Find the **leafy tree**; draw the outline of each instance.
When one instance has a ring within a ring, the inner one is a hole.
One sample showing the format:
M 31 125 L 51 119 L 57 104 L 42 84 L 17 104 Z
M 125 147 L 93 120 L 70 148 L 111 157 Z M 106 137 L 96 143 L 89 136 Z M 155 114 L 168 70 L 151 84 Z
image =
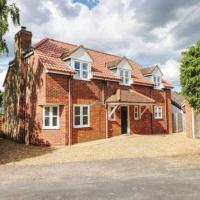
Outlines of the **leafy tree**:
M 0 91 L 0 108 L 3 104 L 3 93 L 4 92 Z
M 200 39 L 196 44 L 188 48 L 187 49 L 186 51 L 182 53 L 181 61 L 180 80 L 181 80 L 182 92 L 186 99 L 192 107 L 198 111 L 200 111 Z
M 19 9 L 16 5 L 15 3 L 14 3 L 10 5 L 7 4 L 7 0 L 0 0 L 0 54 L 2 54 L 4 52 L 8 53 L 8 49 L 5 38 L 4 37 L 6 33 L 9 29 L 8 17 L 10 16 L 14 25 L 19 25 L 20 23 Z

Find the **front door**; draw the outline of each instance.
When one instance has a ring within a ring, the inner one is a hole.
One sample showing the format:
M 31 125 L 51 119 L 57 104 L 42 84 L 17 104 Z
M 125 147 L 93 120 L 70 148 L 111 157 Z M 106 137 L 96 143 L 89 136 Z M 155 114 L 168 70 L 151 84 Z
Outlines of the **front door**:
M 128 110 L 126 106 L 122 106 L 121 109 L 121 132 L 122 134 L 126 134 L 128 130 Z

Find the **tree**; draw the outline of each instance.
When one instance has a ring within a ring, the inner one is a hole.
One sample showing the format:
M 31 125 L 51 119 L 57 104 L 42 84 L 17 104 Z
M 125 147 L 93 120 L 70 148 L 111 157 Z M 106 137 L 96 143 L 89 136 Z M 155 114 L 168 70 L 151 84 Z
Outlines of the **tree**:
M 3 93 L 4 92 L 0 91 L 0 107 L 2 107 L 3 103 Z
M 182 88 L 182 92 L 186 99 L 190 105 L 191 106 L 198 111 L 200 111 L 200 39 L 196 44 L 188 48 L 187 49 L 185 52 L 182 52 L 181 60 L 180 79 Z
M 4 51 L 5 52 L 8 54 L 8 49 L 5 38 L 4 38 L 6 33 L 9 29 L 8 17 L 10 16 L 14 25 L 20 25 L 20 22 L 19 9 L 16 5 L 15 3 L 11 4 L 12 5 L 7 5 L 7 0 L 0 0 L 0 53 L 1 55 Z

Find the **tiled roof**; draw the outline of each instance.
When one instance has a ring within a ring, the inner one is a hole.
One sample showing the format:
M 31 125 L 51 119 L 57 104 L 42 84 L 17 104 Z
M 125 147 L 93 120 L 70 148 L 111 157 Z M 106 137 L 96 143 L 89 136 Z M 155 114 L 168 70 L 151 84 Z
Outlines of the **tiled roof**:
M 61 56 L 68 53 L 72 52 L 80 46 L 72 44 L 71 44 L 58 41 L 51 39 L 46 38 L 35 45 L 33 47 L 34 50 L 38 55 L 41 61 L 47 69 L 52 70 L 59 71 L 67 73 L 73 73 L 73 71 L 71 67 L 67 66 L 67 64 L 62 61 Z M 92 58 L 93 59 L 92 68 L 93 77 L 105 79 L 109 79 L 117 81 L 119 81 L 119 77 L 118 77 L 110 70 L 106 67 L 106 63 L 119 61 L 122 57 L 90 49 L 86 48 L 85 49 L 87 52 Z M 134 83 L 138 84 L 142 84 L 153 85 L 152 81 L 142 75 L 141 70 L 141 66 L 138 64 L 129 59 L 128 60 L 131 65 L 133 69 L 132 74 L 132 78 L 134 79 Z
M 147 67 L 143 67 L 142 66 L 141 71 L 143 75 L 150 74 L 151 74 L 157 66 L 157 65 L 153 66 Z
M 156 102 L 152 99 L 144 95 L 133 90 L 125 89 L 118 89 L 115 94 L 111 95 L 106 101 L 108 103 L 137 103 L 152 104 Z

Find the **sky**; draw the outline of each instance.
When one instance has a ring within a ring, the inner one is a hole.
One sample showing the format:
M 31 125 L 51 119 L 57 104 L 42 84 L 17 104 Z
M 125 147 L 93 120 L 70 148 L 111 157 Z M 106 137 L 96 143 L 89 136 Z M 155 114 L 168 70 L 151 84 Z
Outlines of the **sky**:
M 150 66 L 154 64 L 158 64 L 164 74 L 164 78 L 170 82 L 174 86 L 175 90 L 180 90 L 179 75 L 180 60 L 181 52 L 196 42 L 200 37 L 200 0 L 166 0 L 168 1 L 155 0 L 90 0 L 8 0 L 8 4 L 15 2 L 20 9 L 21 19 L 21 25 L 26 26 L 28 30 L 32 31 L 33 35 L 33 44 L 46 37 L 52 38 L 70 43 L 81 44 L 89 48 L 92 48 L 114 54 L 125 56 L 144 66 Z M 6 39 L 10 52 L 8 56 L 4 54 L 0 58 L 0 89 L 2 89 L 2 84 L 6 73 L 9 60 L 13 59 L 14 45 L 14 35 L 21 27 L 14 27 L 10 21 L 10 26 L 9 31 L 6 35 Z

